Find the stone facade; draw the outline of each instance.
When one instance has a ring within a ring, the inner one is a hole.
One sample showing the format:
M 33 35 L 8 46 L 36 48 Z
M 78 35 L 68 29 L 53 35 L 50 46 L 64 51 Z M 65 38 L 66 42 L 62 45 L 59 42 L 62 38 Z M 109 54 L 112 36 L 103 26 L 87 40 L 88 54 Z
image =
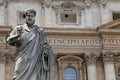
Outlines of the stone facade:
M 0 3 L 0 80 L 11 80 L 14 71 L 15 59 L 16 55 L 15 54 L 15 50 L 16 48 L 11 46 L 6 43 L 6 39 L 12 28 L 13 28 L 17 25 L 19 25 L 19 21 L 22 20 L 21 13 L 28 9 L 28 8 L 32 8 L 36 10 L 37 11 L 36 22 L 37 25 L 41 25 L 43 27 L 49 42 L 51 45 L 53 49 L 54 57 L 54 80 L 65 80 L 64 77 L 64 71 L 67 67 L 71 67 L 75 69 L 76 73 L 77 77 L 76 75 L 77 80 L 118 80 L 118 78 L 120 74 L 120 19 L 114 20 L 113 22 L 113 13 L 117 12 L 120 13 L 120 1 L 118 0 L 69 0 L 71 1 L 63 0 L 1 0 Z M 64 19 L 68 20 L 68 22 L 65 22 Z M 71 16 L 70 18 L 68 17 Z M 62 20 L 63 17 L 63 22 Z

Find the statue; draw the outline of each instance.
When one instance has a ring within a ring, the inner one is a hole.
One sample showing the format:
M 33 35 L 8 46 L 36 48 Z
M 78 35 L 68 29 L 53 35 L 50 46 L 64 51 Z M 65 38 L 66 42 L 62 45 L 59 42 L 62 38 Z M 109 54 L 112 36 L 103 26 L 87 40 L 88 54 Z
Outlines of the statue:
M 51 47 L 48 43 L 43 30 L 42 28 L 37 26 L 38 25 L 34 25 L 35 21 L 36 11 L 32 9 L 28 9 L 25 14 L 26 22 L 24 25 L 20 25 L 15 27 L 12 31 L 7 39 L 7 41 L 10 45 L 15 46 L 16 46 L 16 60 L 15 69 L 14 73 L 13 80 L 53 80 L 53 63 L 53 56 Z

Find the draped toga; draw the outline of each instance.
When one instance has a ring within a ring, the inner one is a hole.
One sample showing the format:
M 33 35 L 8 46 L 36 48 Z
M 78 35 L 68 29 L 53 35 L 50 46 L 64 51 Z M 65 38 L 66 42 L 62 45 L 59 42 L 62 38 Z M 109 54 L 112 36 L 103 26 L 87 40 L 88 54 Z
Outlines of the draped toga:
M 25 24 L 26 25 L 22 25 L 22 29 L 23 27 L 21 34 L 20 39 L 21 37 L 20 41 L 17 37 L 18 37 L 18 32 L 17 28 L 14 28 L 11 33 L 7 40 L 9 44 L 17 47 L 16 52 L 16 61 L 14 75 L 13 80 L 53 80 L 53 62 L 52 64 L 53 60 L 52 61 L 53 57 L 51 46 L 48 43 L 44 33 L 43 29 L 38 27 L 37 25 L 34 25 L 30 28 Z

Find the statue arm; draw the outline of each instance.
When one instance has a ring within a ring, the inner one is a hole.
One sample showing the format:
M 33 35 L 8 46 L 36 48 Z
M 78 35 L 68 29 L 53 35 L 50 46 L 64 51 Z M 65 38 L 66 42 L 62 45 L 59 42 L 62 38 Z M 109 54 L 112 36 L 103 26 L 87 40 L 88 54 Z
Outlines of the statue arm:
M 20 46 L 20 36 L 17 30 L 17 28 L 15 28 L 15 30 L 14 28 L 7 39 L 7 43 L 13 46 L 17 46 L 16 47 Z

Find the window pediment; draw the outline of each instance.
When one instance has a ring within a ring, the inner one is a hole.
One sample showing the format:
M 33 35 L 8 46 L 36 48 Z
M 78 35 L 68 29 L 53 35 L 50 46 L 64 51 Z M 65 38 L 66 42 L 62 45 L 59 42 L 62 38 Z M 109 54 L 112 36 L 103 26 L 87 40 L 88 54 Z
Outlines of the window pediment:
M 64 61 L 62 62 L 67 61 L 76 61 L 74 62 L 78 61 L 82 62 L 82 59 L 76 56 L 70 55 L 66 56 L 63 56 L 59 58 L 58 57 L 58 62 L 61 61 L 59 62 Z
M 109 33 L 120 34 L 119 31 L 120 33 L 120 19 L 118 19 L 113 21 L 112 21 L 108 23 L 98 26 L 97 30 L 101 33 Z
M 64 2 L 60 4 L 56 5 L 54 4 L 52 7 L 53 9 L 58 10 L 66 10 L 64 11 L 68 10 L 66 11 L 76 10 L 80 10 L 84 9 L 84 6 L 82 4 L 78 5 L 72 2 L 68 1 L 66 2 Z

